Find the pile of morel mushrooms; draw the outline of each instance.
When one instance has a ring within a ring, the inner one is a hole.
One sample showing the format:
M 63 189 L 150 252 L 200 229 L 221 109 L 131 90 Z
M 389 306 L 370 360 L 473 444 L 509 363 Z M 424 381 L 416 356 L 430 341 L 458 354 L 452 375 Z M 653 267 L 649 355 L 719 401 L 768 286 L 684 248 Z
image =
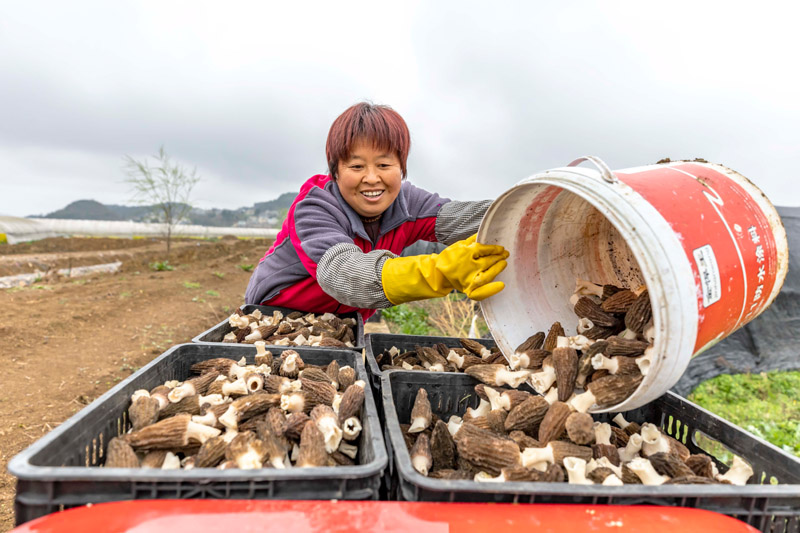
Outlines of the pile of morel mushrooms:
M 752 468 L 738 457 L 734 457 L 733 466 L 724 474 L 719 473 L 713 460 L 705 454 L 693 454 L 680 442 L 664 434 L 654 424 L 629 422 L 620 414 L 613 418 L 614 425 L 595 421 L 590 414 L 576 411 L 564 402 L 519 390 L 498 388 L 480 384 L 474 388 L 481 401 L 477 408 L 468 408 L 463 417 L 453 416 L 446 422 L 433 415 L 426 389 L 418 390 L 408 424 L 399 424 L 413 467 L 418 472 L 431 478 L 485 482 L 526 481 L 611 485 L 634 484 L 654 485 L 669 484 L 706 484 L 723 483 L 744 485 L 753 473 Z
M 537 332 L 522 343 L 509 358 L 509 370 L 501 359 L 492 364 L 479 364 L 475 358 L 463 371 L 483 382 L 474 388 L 481 400 L 478 408 L 468 408 L 463 417 L 451 416 L 447 423 L 432 415 L 425 388 L 418 391 L 409 424 L 400 424 L 414 468 L 423 475 L 446 479 L 473 479 L 477 481 L 566 481 L 577 484 L 673 484 L 728 483 L 742 485 L 753 475 L 752 467 L 737 457 L 725 475 L 719 473 L 713 460 L 705 454 L 693 454 L 680 442 L 662 433 L 656 425 L 629 423 L 619 414 L 613 420 L 614 426 L 594 420 L 589 409 L 615 406 L 629 397 L 641 383 L 650 366 L 654 332 L 649 296 L 645 286 L 634 290 L 579 280 L 571 301 L 579 321 L 576 335 L 568 337 L 558 321 L 547 332 Z M 517 388 L 527 381 L 541 396 Z
M 140 468 L 231 468 L 250 469 L 354 465 L 358 451 L 358 438 L 362 430 L 361 416 L 365 384 L 350 366 L 340 366 L 335 360 L 325 366 L 306 364 L 295 350 L 285 350 L 277 357 L 265 349 L 264 341 L 256 343 L 257 353 L 253 366 L 227 358 L 214 358 L 194 364 L 190 369 L 198 376 L 182 382 L 170 381 L 149 391 L 141 390 L 133 394 L 128 412 L 132 427 L 131 432 L 110 440 L 106 454 L 105 467 Z
M 232 331 L 224 336 L 222 342 L 253 344 L 262 340 L 271 345 L 288 346 L 355 347 L 354 329 L 357 323 L 353 317 L 341 318 L 331 313 L 325 313 L 318 316 L 312 313 L 304 313 L 296 311 L 284 316 L 280 310 L 274 310 L 271 316 L 264 315 L 257 309 L 246 315 L 240 308 L 227 319 Z
M 455 348 L 449 347 L 443 343 L 437 343 L 431 347 L 425 346 L 415 346 L 414 350 L 402 352 L 395 346 L 385 350 L 375 358 L 382 371 L 391 370 L 421 370 L 445 372 L 464 372 L 469 368 L 476 365 L 499 365 L 508 370 L 504 356 L 497 347 L 489 348 L 474 340 L 460 337 L 458 341 L 461 347 Z M 521 373 L 523 378 L 527 378 L 528 372 Z

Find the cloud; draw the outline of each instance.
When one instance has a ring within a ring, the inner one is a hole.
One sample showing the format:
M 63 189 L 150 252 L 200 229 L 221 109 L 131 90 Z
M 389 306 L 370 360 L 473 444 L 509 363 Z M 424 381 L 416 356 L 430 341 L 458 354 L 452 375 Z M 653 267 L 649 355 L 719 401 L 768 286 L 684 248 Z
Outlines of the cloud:
M 394 106 L 406 119 L 413 133 L 409 173 L 414 183 L 455 199 L 492 198 L 531 173 L 563 165 L 581 155 L 596 154 L 618 169 L 654 162 L 663 157 L 702 157 L 734 168 L 758 184 L 777 203 L 800 206 L 800 191 L 792 179 L 800 140 L 799 74 L 792 66 L 800 40 L 792 25 L 800 7 L 737 8 L 735 4 L 674 2 L 668 8 L 627 1 L 610 3 L 528 4 L 513 8 L 476 2 L 398 3 L 247 3 L 181 2 L 124 4 L 101 2 L 58 4 L 28 2 L 5 6 L 0 20 L 0 99 L 6 103 L 0 127 L 0 167 L 13 197 L 0 199 L 0 212 L 18 215 L 51 211 L 96 190 L 117 203 L 128 197 L 118 184 L 122 155 L 145 156 L 163 145 L 174 158 L 197 167 L 206 180 L 196 188 L 198 203 L 230 208 L 266 200 L 298 187 L 309 175 L 325 171 L 324 144 L 330 122 L 348 106 L 364 98 Z M 39 203 L 30 202 L 29 185 L 38 185 Z

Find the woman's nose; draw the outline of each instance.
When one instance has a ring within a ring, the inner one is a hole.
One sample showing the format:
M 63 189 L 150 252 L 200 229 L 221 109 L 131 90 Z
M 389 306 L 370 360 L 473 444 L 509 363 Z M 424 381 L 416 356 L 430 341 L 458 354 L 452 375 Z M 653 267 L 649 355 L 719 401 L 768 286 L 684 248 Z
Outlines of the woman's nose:
M 372 167 L 367 167 L 366 172 L 364 177 L 364 181 L 371 182 L 380 180 L 379 175 L 377 168 Z

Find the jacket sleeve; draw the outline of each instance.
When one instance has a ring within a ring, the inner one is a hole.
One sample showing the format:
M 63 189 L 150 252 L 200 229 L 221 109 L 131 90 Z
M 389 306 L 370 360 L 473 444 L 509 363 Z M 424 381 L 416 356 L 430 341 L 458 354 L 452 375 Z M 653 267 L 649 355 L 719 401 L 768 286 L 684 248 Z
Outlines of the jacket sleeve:
M 466 238 L 476 233 L 485 214 L 493 200 L 483 200 L 481 201 L 451 201 L 442 205 L 438 212 L 435 227 L 435 234 L 438 242 L 449 245 Z

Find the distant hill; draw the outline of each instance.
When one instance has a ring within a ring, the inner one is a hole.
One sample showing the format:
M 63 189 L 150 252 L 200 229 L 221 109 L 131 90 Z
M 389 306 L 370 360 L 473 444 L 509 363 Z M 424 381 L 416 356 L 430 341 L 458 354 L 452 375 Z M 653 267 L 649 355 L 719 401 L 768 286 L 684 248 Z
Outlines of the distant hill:
M 212 208 L 208 209 L 193 208 L 188 217 L 191 224 L 222 227 L 238 226 L 243 227 L 279 227 L 297 193 L 285 193 L 273 200 L 255 203 L 252 207 L 242 207 L 233 210 Z M 80 200 L 71 203 L 64 208 L 45 215 L 35 215 L 31 217 L 47 218 L 93 220 L 130 220 L 138 222 L 152 222 L 157 220 L 157 210 L 152 206 L 105 205 L 94 200 Z
M 93 200 L 79 200 L 69 204 L 64 208 L 43 216 L 43 218 L 66 219 L 99 220 L 123 220 L 125 219 L 115 212 L 110 207 Z
M 259 213 L 265 211 L 279 211 L 282 209 L 289 209 L 297 194 L 290 192 L 280 195 L 277 199 L 265 202 L 259 202 L 254 204 L 255 213 Z

